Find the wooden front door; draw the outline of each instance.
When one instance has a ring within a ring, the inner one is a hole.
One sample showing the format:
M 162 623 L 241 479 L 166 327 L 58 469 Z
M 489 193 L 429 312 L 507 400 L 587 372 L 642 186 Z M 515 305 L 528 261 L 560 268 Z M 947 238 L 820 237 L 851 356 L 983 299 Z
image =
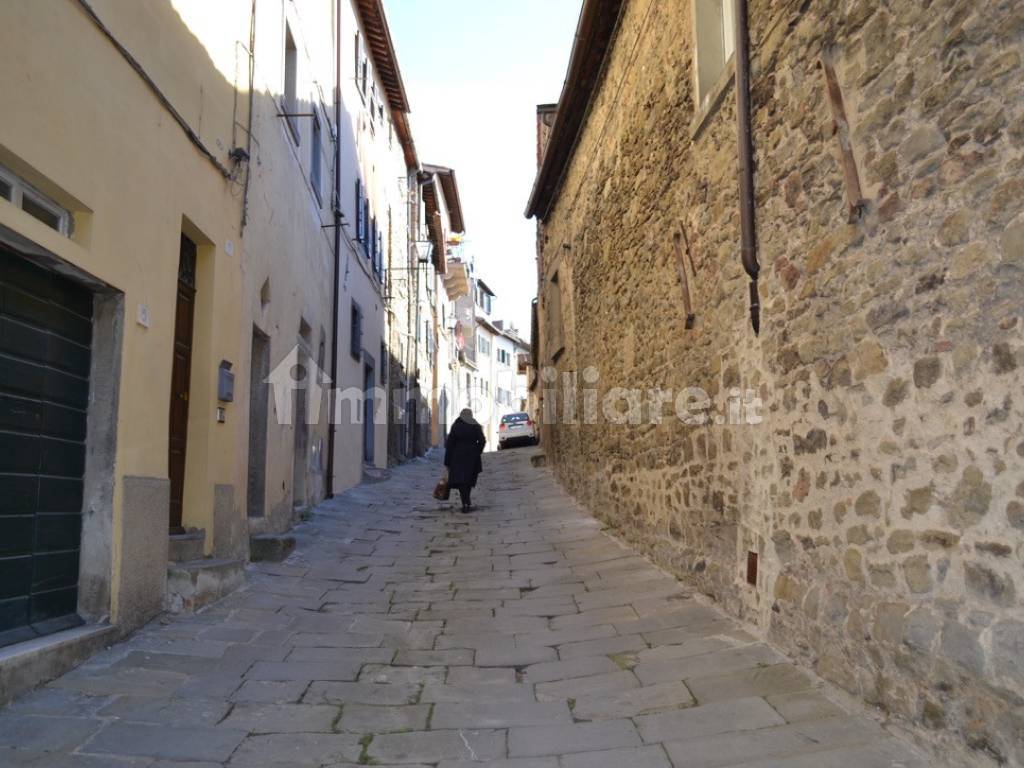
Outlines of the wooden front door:
M 169 440 L 168 469 L 170 484 L 170 507 L 169 524 L 172 532 L 182 532 L 183 498 L 185 475 L 191 362 L 196 284 L 196 268 L 197 254 L 196 245 L 183 234 L 181 238 L 176 300 L 172 373 L 169 414 Z

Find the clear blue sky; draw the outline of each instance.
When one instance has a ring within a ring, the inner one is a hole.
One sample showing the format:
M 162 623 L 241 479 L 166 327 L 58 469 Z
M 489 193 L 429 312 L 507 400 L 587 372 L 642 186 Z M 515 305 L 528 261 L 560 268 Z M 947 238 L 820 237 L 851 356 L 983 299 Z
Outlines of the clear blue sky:
M 528 338 L 530 301 L 535 294 L 535 223 L 522 217 L 536 171 L 535 138 L 535 108 L 538 103 L 556 102 L 560 94 L 582 1 L 572 0 L 385 0 L 389 23 L 412 111 L 411 122 L 421 162 L 449 166 L 456 170 L 467 231 L 465 253 L 475 258 L 478 273 L 497 294 L 494 317 L 512 320 Z

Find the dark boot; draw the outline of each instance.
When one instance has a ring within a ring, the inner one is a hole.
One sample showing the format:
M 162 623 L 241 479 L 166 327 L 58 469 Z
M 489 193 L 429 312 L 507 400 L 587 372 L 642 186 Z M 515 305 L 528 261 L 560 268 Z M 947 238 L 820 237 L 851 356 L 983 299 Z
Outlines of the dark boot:
M 471 501 L 471 488 L 468 486 L 459 487 L 459 491 L 462 504 L 462 513 L 468 513 L 472 510 Z

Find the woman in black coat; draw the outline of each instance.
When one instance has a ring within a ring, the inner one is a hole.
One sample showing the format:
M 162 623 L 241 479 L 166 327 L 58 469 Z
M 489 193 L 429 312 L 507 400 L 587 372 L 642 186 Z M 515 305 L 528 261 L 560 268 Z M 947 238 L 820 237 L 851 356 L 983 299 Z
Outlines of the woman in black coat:
M 475 486 L 478 475 L 482 472 L 482 462 L 481 457 L 486 441 L 482 428 L 473 418 L 472 411 L 467 407 L 461 411 L 460 415 L 455 421 L 447 438 L 444 464 L 448 469 L 448 483 L 450 488 L 456 488 L 460 494 L 463 512 L 469 512 L 471 508 L 471 489 Z

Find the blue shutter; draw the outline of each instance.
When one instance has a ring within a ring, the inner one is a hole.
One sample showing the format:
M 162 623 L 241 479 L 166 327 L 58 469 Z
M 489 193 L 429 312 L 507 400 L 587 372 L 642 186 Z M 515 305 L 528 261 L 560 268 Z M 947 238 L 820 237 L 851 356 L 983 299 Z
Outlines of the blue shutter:
M 363 236 L 361 240 L 364 249 L 364 253 L 369 253 L 369 237 L 370 215 L 369 199 L 365 197 L 363 199 Z
M 362 197 L 362 190 L 361 181 L 357 178 L 355 181 L 355 202 L 356 236 L 357 240 L 361 242 L 364 237 L 364 223 L 362 214 L 363 210 Z

